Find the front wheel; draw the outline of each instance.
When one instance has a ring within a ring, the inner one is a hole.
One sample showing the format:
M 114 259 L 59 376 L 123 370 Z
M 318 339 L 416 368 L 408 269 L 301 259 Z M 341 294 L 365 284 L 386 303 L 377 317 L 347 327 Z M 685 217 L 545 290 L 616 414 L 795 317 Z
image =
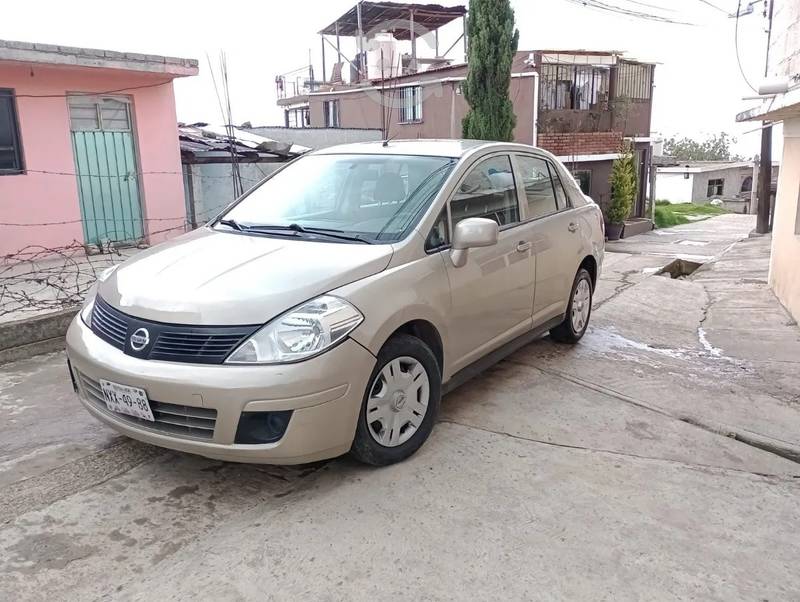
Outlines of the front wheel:
M 576 275 L 570 295 L 570 299 L 564 321 L 550 331 L 551 338 L 557 342 L 573 344 L 578 342 L 584 335 L 590 318 L 593 293 L 593 286 L 591 277 L 586 269 L 581 268 Z
M 441 392 L 441 375 L 437 361 L 432 351 L 418 338 L 408 335 L 394 335 L 380 351 L 363 400 L 355 437 L 351 450 L 352 455 L 364 463 L 379 466 L 392 464 L 403 460 L 413 454 L 425 442 L 433 428 L 438 414 Z

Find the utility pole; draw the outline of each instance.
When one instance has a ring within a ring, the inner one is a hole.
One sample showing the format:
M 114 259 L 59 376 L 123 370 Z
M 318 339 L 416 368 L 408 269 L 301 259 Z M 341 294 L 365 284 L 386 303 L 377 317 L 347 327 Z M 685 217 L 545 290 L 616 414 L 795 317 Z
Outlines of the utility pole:
M 763 122 L 761 133 L 761 147 L 758 192 L 758 206 L 756 232 L 762 234 L 768 233 L 771 229 L 770 218 L 771 208 L 772 140 L 772 125 L 768 122 Z M 765 77 L 769 76 L 769 47 L 771 39 L 771 34 L 774 4 L 774 0 L 766 0 L 769 6 L 765 10 L 765 16 L 768 16 L 767 42 L 765 68 Z

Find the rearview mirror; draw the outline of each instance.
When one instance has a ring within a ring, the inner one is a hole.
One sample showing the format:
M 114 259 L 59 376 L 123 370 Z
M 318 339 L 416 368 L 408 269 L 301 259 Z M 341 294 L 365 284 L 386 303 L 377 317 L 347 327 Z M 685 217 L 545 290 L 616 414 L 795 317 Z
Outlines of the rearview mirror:
M 466 264 L 468 249 L 491 246 L 497 243 L 499 232 L 498 224 L 493 220 L 485 218 L 468 218 L 458 222 L 454 230 L 452 248 L 450 255 L 454 266 L 461 267 Z

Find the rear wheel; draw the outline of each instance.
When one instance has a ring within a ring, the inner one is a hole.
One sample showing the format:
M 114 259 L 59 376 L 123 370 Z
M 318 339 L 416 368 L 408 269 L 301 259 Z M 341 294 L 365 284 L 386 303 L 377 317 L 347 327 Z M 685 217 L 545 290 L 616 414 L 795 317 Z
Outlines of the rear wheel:
M 351 450 L 353 456 L 365 463 L 380 466 L 398 462 L 410 456 L 425 442 L 433 428 L 438 414 L 441 392 L 441 376 L 434 353 L 420 340 L 410 335 L 397 335 L 390 338 L 381 350 L 364 396 L 355 437 Z
M 581 268 L 576 275 L 570 295 L 570 299 L 564 321 L 550 331 L 550 335 L 553 340 L 560 342 L 573 344 L 578 342 L 584 335 L 590 318 L 593 293 L 593 286 L 591 277 L 587 270 Z

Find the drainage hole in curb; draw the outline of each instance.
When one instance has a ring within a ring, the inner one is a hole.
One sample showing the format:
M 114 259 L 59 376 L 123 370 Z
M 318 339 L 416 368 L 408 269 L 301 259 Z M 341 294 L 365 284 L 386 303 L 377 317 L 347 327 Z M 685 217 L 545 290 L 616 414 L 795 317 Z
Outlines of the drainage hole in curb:
M 656 273 L 658 275 L 668 276 L 673 279 L 682 279 L 687 277 L 694 273 L 697 269 L 704 264 L 701 263 L 679 258 L 669 263 Z

